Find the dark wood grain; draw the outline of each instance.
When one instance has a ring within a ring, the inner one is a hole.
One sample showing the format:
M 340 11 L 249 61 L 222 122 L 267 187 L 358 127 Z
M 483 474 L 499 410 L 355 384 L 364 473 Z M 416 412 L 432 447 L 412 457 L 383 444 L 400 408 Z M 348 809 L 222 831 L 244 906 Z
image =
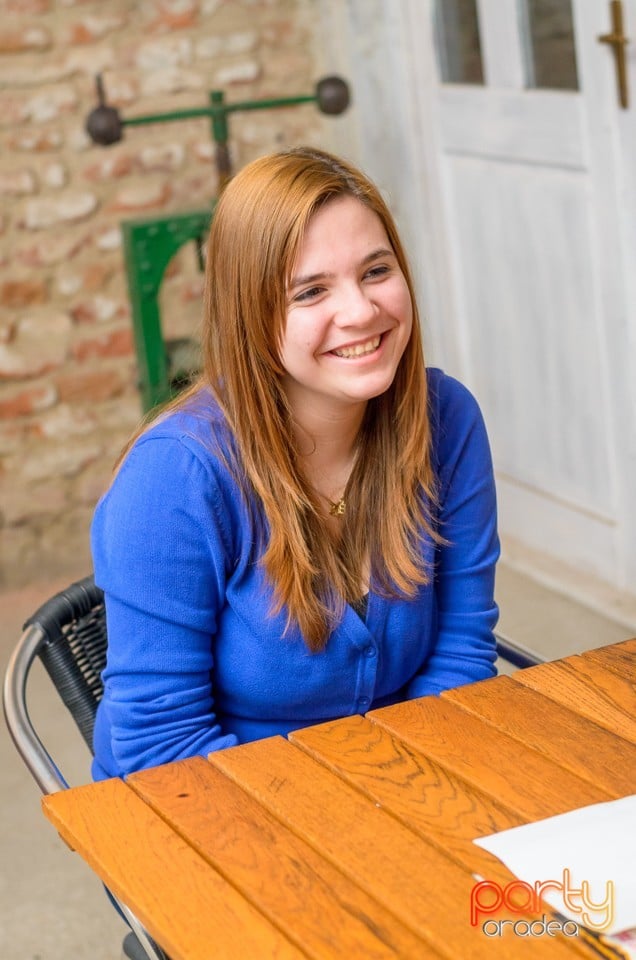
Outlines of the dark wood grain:
M 403 702 L 368 714 L 370 719 L 487 795 L 529 820 L 537 819 L 565 812 L 579 806 L 612 799 L 611 793 L 576 776 L 532 748 L 528 747 L 454 704 L 439 697 L 426 697 L 416 700 Z
M 555 940 L 490 939 L 469 922 L 469 904 L 474 878 L 433 846 L 287 741 L 274 738 L 211 754 L 209 761 L 229 776 L 331 861 L 444 956 L 457 960 L 542 957 L 590 956 L 584 945 Z
M 481 718 L 517 741 L 531 747 L 588 782 L 602 787 L 616 799 L 636 791 L 636 746 L 550 699 L 533 689 L 514 682 L 511 678 L 503 676 L 498 678 L 447 691 L 441 696 Z
M 622 677 L 588 657 L 576 656 L 518 671 L 511 678 L 514 682 L 530 688 L 584 716 L 618 736 L 636 744 L 636 685 L 632 676 Z
M 459 863 L 482 876 L 507 883 L 513 877 L 497 858 L 473 844 L 472 840 L 525 822 L 524 817 L 496 802 L 391 734 L 382 727 L 361 716 L 354 716 L 297 731 L 290 735 L 290 740 L 395 816 L 403 823 L 449 854 Z
M 129 777 L 128 782 L 135 792 L 179 833 L 250 902 L 278 927 L 310 957 L 316 960 L 339 960 L 343 957 L 364 957 L 370 960 L 393 960 L 400 957 L 440 957 L 435 951 L 309 845 L 286 827 L 236 784 L 205 760 L 198 759 L 145 771 Z
M 580 655 L 585 659 L 590 659 L 599 664 L 605 669 L 622 677 L 636 683 L 636 638 L 614 644 L 587 651 Z

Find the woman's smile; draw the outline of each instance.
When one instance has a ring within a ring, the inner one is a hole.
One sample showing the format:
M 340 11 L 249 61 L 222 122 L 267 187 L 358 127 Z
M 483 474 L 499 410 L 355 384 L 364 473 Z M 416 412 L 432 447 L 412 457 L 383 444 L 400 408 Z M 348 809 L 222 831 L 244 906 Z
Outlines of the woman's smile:
M 375 352 L 380 345 L 382 337 L 378 335 L 364 342 L 349 345 L 333 349 L 329 352 L 340 358 L 353 359 L 369 355 Z

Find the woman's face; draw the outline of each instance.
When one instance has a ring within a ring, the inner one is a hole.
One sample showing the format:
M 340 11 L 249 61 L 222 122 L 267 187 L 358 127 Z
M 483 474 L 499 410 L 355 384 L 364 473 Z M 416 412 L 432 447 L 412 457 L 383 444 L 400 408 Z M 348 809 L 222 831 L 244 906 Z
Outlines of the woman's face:
M 322 414 L 338 413 L 345 406 L 364 407 L 368 400 L 385 392 L 392 383 L 412 330 L 412 305 L 408 287 L 380 219 L 371 209 L 354 197 L 346 196 L 329 201 L 315 213 L 308 225 L 287 290 L 286 324 L 281 343 L 281 360 L 286 372 L 282 383 L 294 414 L 300 420 Z

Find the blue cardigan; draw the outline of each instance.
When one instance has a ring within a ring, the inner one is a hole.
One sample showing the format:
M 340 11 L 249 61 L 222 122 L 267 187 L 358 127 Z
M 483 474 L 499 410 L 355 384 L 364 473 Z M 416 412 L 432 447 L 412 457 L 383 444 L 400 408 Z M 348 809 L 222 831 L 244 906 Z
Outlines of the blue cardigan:
M 93 776 L 98 779 L 201 754 L 414 697 L 430 694 L 494 675 L 496 606 L 493 598 L 495 565 L 499 552 L 492 464 L 483 420 L 474 398 L 463 386 L 437 369 L 428 370 L 434 465 L 439 476 L 441 532 L 450 545 L 428 549 L 435 563 L 434 583 L 421 588 L 413 601 L 387 600 L 370 590 L 365 621 L 349 606 L 322 653 L 310 653 L 295 627 L 283 636 L 287 612 L 269 615 L 271 591 L 253 554 L 247 508 L 234 479 L 208 438 L 225 433 L 221 413 L 209 397 L 201 395 L 197 409 L 176 412 L 154 425 L 138 439 L 96 511 L 91 531 L 96 582 L 105 590 L 109 642 L 104 694 L 95 723 Z

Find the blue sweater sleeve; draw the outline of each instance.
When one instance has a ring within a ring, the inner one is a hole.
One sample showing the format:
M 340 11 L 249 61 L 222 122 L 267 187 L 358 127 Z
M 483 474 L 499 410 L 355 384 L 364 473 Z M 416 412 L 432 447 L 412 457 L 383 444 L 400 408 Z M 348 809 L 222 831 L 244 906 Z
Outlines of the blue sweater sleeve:
M 231 555 L 230 534 L 224 519 L 220 492 L 209 464 L 197 455 L 195 442 L 154 432 L 142 438 L 128 455 L 108 493 L 99 504 L 92 525 L 92 545 L 96 582 L 104 589 L 109 640 L 104 697 L 97 714 L 94 776 L 113 772 L 113 766 L 121 776 L 135 770 L 234 745 L 237 738 L 222 733 L 215 716 L 212 676 L 214 668 L 212 638 L 215 634 L 218 614 L 224 602 L 226 577 Z
M 437 612 L 437 638 L 433 651 L 424 668 L 409 684 L 409 697 L 438 693 L 446 689 L 495 675 L 496 650 L 493 631 L 498 617 L 498 610 L 494 600 L 495 567 L 499 554 L 494 476 L 488 440 L 481 412 L 472 394 L 456 380 L 437 371 L 431 371 L 429 375 L 434 456 L 439 486 L 439 532 L 446 542 L 437 547 L 434 576 L 435 600 Z

